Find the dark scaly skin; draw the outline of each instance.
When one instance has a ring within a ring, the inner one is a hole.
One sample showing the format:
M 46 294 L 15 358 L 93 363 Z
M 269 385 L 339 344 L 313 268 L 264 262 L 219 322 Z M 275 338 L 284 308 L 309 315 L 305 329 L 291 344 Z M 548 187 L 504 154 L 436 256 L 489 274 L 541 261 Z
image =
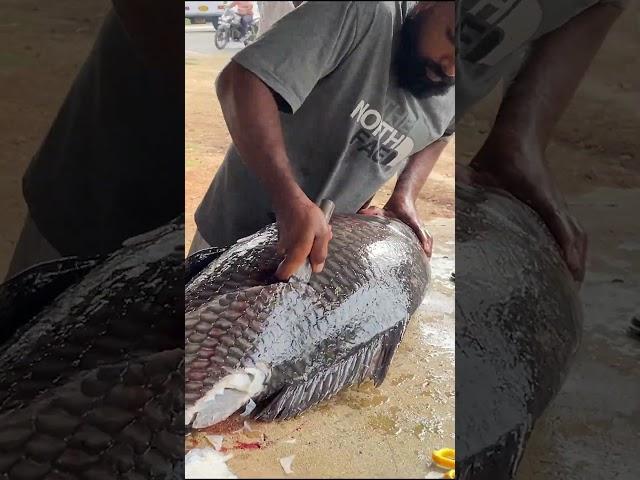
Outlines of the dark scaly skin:
M 40 393 L 64 382 L 78 371 L 91 369 L 99 365 L 122 361 L 139 356 L 176 347 L 181 327 L 175 320 L 181 310 L 182 258 L 180 250 L 183 232 L 177 225 L 170 225 L 135 244 L 124 247 L 85 275 L 80 283 L 73 285 L 34 315 L 4 346 L 0 354 L 0 412 L 18 408 L 34 400 Z
M 88 272 L 99 264 L 105 258 L 83 259 L 73 257 L 46 262 L 26 271 L 19 273 L 4 283 L 0 291 L 0 342 L 5 342 L 14 334 L 16 329 L 25 324 L 34 315 L 66 289 L 84 277 Z
M 579 343 L 582 321 L 582 314 L 576 288 L 554 240 L 538 216 L 529 208 L 504 192 L 487 190 L 468 185 L 456 184 L 456 261 L 459 266 L 456 279 L 456 391 L 464 400 L 464 407 L 456 410 L 456 476 L 461 479 L 509 480 L 513 478 L 534 423 L 561 387 Z
M 228 247 L 212 247 L 197 252 L 189 256 L 185 261 L 185 273 L 184 271 L 185 284 L 188 283 L 205 267 L 228 249 Z
M 126 479 L 183 479 L 184 432 L 183 419 L 183 349 L 177 349 L 144 357 L 121 364 L 103 366 L 82 374 L 60 387 L 49 391 L 37 401 L 18 411 L 0 414 L 0 480 L 58 479 L 80 479 L 103 480 L 119 478 Z
M 185 312 L 189 312 L 209 302 L 219 295 L 250 287 L 273 283 L 277 281 L 273 276 L 280 260 L 276 252 L 277 232 L 274 225 L 266 229 L 263 235 L 253 236 L 246 240 L 241 241 L 240 253 L 235 253 L 239 248 L 238 244 L 229 252 L 224 253 L 215 259 L 209 266 L 202 269 L 188 284 L 185 291 Z M 239 254 L 242 255 L 242 262 L 236 260 Z M 185 261 L 189 262 L 191 256 Z M 231 256 L 231 261 L 227 261 Z
M 392 330 L 398 332 L 393 338 L 397 343 L 409 317 L 420 304 L 429 280 L 428 261 L 416 238 L 409 228 L 397 221 L 359 215 L 335 215 L 332 220 L 333 235 L 323 273 L 312 275 L 308 285 L 292 279 L 289 283 L 277 282 L 272 276 L 280 260 L 276 253 L 277 232 L 273 224 L 246 241 L 235 245 L 205 268 L 187 286 L 185 292 L 185 356 L 186 370 L 185 399 L 187 407 L 191 406 L 232 369 L 262 364 L 270 366 L 273 371 L 267 389 L 257 401 L 268 402 L 272 396 L 288 386 L 302 383 L 352 355 L 385 332 Z M 325 386 L 319 386 L 305 401 L 306 407 L 322 399 L 336 382 L 330 377 Z M 364 364 L 348 366 L 353 369 L 366 369 Z M 341 371 L 335 375 L 347 375 Z
M 130 240 L 119 250 L 86 271 L 87 263 L 80 261 L 81 273 L 66 272 L 70 259 L 60 259 L 60 266 L 68 275 L 69 287 L 49 302 L 38 303 L 31 318 L 2 318 L 15 324 L 17 320 L 26 320 L 0 351 L 0 480 L 74 479 L 184 479 L 184 352 L 182 348 L 184 220 L 180 217 L 166 226 Z M 35 300 L 43 300 L 41 293 L 28 279 L 39 280 L 37 265 L 22 278 L 26 291 L 34 291 Z M 2 312 L 26 312 L 25 306 L 0 304 Z M 0 295 L 0 299 L 30 300 L 29 296 Z M 48 264 L 46 272 L 56 271 Z

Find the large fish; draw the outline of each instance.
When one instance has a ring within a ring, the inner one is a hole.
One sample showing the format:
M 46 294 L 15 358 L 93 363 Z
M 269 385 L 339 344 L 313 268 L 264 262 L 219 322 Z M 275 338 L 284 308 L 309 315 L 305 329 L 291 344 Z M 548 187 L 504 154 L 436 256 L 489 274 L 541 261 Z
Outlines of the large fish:
M 509 480 L 514 478 L 533 425 L 560 388 L 566 376 L 580 339 L 582 312 L 576 288 L 553 239 L 537 214 L 505 192 L 460 183 L 456 186 L 456 396 L 461 399 L 456 408 L 456 478 L 479 480 Z
M 187 283 L 185 291 L 185 422 L 197 429 L 220 422 L 253 399 L 256 405 L 251 416 L 264 420 L 283 419 L 296 415 L 349 385 L 371 378 L 378 384 L 382 382 L 411 315 L 421 303 L 429 281 L 429 262 L 416 237 L 407 226 L 397 221 L 362 215 L 336 215 L 332 220 L 333 236 L 324 270 L 307 278 L 294 278 L 287 282 L 277 282 L 273 276 L 280 260 L 276 252 L 277 231 L 273 224 L 227 249 L 213 249 L 196 254 L 187 260 Z
M 0 479 L 94 479 L 127 478 L 175 479 L 184 478 L 184 393 L 182 329 L 184 227 L 182 218 L 168 225 L 130 240 L 119 250 L 108 256 L 90 259 L 67 258 L 35 266 L 0 286 L 0 471 Z

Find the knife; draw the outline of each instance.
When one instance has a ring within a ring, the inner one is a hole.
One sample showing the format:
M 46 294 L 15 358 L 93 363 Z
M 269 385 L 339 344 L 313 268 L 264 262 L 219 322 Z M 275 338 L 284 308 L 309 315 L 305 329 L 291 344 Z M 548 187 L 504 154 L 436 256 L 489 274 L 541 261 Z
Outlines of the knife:
M 308 258 L 305 261 L 305 262 L 291 278 L 305 283 L 308 282 L 312 273 L 312 269 L 311 264 Z M 319 207 L 322 211 L 328 224 L 330 222 L 331 218 L 335 209 L 335 203 L 328 199 L 322 199 L 319 204 Z

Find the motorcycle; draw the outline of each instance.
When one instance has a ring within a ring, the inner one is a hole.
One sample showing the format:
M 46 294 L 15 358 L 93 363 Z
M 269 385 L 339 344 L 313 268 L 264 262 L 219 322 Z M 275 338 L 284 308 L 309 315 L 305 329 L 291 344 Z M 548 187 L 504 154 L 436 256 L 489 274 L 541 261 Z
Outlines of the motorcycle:
M 241 17 L 237 12 L 230 8 L 227 8 L 219 19 L 219 23 L 215 33 L 215 44 L 217 48 L 221 50 L 224 49 L 231 39 L 232 40 L 238 42 L 243 41 L 245 46 L 246 46 L 255 41 L 258 31 L 258 23 L 254 20 L 248 28 L 247 35 L 243 40 L 242 35 Z

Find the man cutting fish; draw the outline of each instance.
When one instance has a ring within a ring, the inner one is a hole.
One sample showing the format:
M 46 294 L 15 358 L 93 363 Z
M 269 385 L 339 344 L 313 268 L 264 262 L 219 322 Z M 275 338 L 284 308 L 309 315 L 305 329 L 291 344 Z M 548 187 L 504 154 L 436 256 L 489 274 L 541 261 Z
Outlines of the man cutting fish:
M 379 188 L 395 174 L 399 174 L 398 184 L 384 209 L 365 211 L 399 218 L 413 229 L 426 252 L 431 253 L 431 238 L 421 227 L 414 201 L 451 135 L 455 112 L 455 2 L 307 2 L 286 16 L 257 42 L 237 54 L 217 79 L 217 92 L 233 143 L 195 215 L 198 230 L 191 252 L 207 246 L 226 246 L 276 220 L 280 231 L 279 247 L 286 256 L 275 275 L 288 279 L 309 256 L 314 272 L 322 270 L 332 232 L 316 203 L 324 197 L 334 200 L 337 212 L 354 213 L 365 207 Z

